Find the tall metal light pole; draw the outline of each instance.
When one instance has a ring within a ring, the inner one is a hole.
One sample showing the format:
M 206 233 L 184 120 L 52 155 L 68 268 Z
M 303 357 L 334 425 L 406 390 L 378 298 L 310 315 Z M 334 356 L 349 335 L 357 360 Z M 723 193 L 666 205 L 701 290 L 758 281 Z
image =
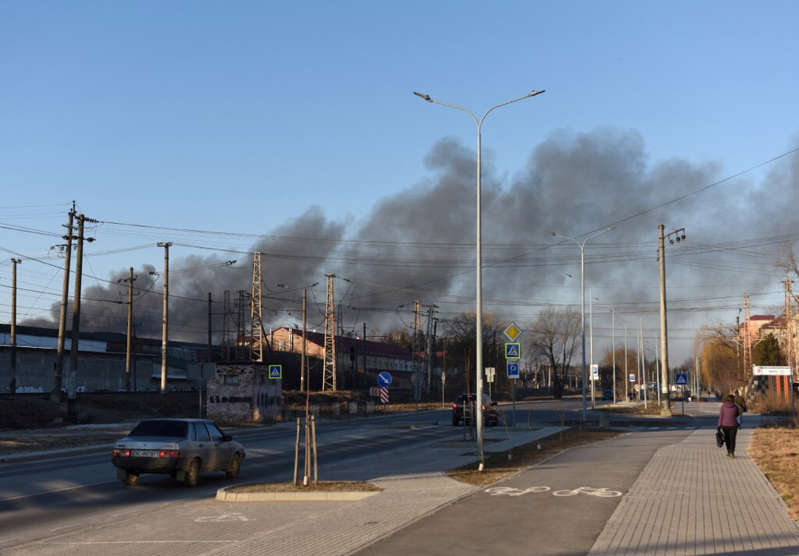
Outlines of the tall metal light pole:
M 595 409 L 595 382 L 593 372 L 594 359 L 593 358 L 593 316 L 592 303 L 593 299 L 592 290 L 589 286 L 589 359 L 591 367 L 591 377 L 590 381 L 591 387 L 591 405 L 592 409 Z
M 477 439 L 480 463 L 479 470 L 484 470 L 483 417 L 480 409 L 482 402 L 482 382 L 483 378 L 482 357 L 482 270 L 481 245 L 481 131 L 484 120 L 494 109 L 544 93 L 544 90 L 534 90 L 524 96 L 501 103 L 491 107 L 479 118 L 469 109 L 433 99 L 430 95 L 414 91 L 413 94 L 428 102 L 437 104 L 465 112 L 472 118 L 477 127 L 476 182 L 476 277 L 476 344 L 475 351 L 476 373 L 476 382 L 475 395 Z
M 612 402 L 615 406 L 617 400 L 616 393 L 617 384 L 616 383 L 616 364 L 615 341 L 615 306 L 611 305 L 612 317 L 612 379 L 613 383 L 612 394 Z
M 581 325 L 582 347 L 582 416 L 584 422 L 587 414 L 586 401 L 586 383 L 587 379 L 586 358 L 585 310 L 585 295 L 584 272 L 584 248 L 587 241 L 592 238 L 612 230 L 612 226 L 589 234 L 580 241 L 570 236 L 564 235 L 553 231 L 551 234 L 556 237 L 561 237 L 569 240 L 577 244 L 580 250 L 581 302 Z

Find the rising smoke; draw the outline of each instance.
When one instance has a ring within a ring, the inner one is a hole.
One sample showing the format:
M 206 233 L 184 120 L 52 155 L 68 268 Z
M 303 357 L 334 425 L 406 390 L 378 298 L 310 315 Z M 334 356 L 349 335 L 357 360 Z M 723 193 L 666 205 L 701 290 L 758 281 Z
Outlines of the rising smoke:
M 647 154 L 643 138 L 635 131 L 600 129 L 588 133 L 556 132 L 532 151 L 526 168 L 504 184 L 490 164 L 483 167 L 484 287 L 487 311 L 529 322 L 544 304 L 575 304 L 579 290 L 578 248 L 572 243 L 552 236 L 552 231 L 575 237 L 610 226 L 614 229 L 591 242 L 586 249 L 587 279 L 600 303 L 617 305 L 620 321 L 638 325 L 637 313 L 644 309 L 644 326 L 656 330 L 656 305 L 640 303 L 657 301 L 657 225 L 663 223 L 668 230 L 685 227 L 687 243 L 667 248 L 668 281 L 676 286 L 668 297 L 697 299 L 740 294 L 774 290 L 782 277 L 774 266 L 784 243 L 753 254 L 712 250 L 715 243 L 794 232 L 799 222 L 799 153 L 775 163 L 759 184 L 746 177 L 727 181 L 674 203 L 667 203 L 711 184 L 723 175 L 714 163 L 696 164 L 678 158 L 652 163 Z M 309 318 L 317 327 L 324 300 L 325 272 L 337 273 L 337 300 L 343 304 L 344 329 L 356 329 L 362 321 L 369 322 L 370 330 L 395 328 L 408 323 L 407 309 L 415 298 L 440 305 L 442 318 L 473 310 L 474 281 L 475 179 L 475 152 L 452 139 L 438 141 L 425 160 L 431 176 L 417 185 L 382 200 L 365 220 L 349 224 L 329 219 L 315 207 L 274 230 L 251 248 L 263 252 L 266 326 L 299 323 L 299 288 L 318 281 Z M 174 339 L 205 341 L 208 291 L 220 302 L 224 291 L 250 290 L 251 257 L 239 255 L 237 264 L 225 265 L 226 255 L 177 259 L 174 266 L 194 270 L 170 276 L 170 316 Z M 120 285 L 86 287 L 82 330 L 124 331 L 126 306 L 91 299 L 120 299 Z M 137 334 L 156 337 L 160 334 L 161 286 L 153 267 L 137 268 Z M 714 319 L 734 319 L 735 311 L 720 315 L 687 312 L 671 317 L 670 328 L 686 330 Z M 54 303 L 51 322 L 27 322 L 52 326 L 59 312 Z M 127 277 L 127 270 L 112 275 L 112 281 Z M 719 281 L 716 291 L 705 287 Z M 761 271 L 774 271 L 773 279 Z

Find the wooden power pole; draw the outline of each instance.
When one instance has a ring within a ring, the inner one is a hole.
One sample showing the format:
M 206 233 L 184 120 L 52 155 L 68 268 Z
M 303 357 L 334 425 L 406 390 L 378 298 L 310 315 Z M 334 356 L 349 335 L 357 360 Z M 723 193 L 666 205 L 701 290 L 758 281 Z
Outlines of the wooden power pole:
M 131 370 L 132 346 L 133 303 L 133 283 L 136 279 L 133 273 L 134 269 L 130 266 L 129 271 L 129 277 L 126 279 L 121 279 L 117 282 L 128 282 L 127 319 L 126 344 L 125 377 L 126 391 L 131 391 Z
M 58 402 L 62 400 L 63 369 L 64 343 L 67 313 L 69 283 L 72 243 L 73 237 L 72 233 L 73 225 L 73 220 L 76 213 L 73 201 L 73 206 L 68 214 L 67 233 L 64 237 L 66 241 L 65 250 L 64 275 L 62 285 L 62 294 L 60 308 L 59 324 L 56 357 L 54 372 L 54 386 L 50 396 L 52 400 Z
M 79 350 L 80 316 L 82 277 L 83 250 L 84 240 L 91 242 L 94 238 L 85 238 L 84 233 L 84 226 L 87 219 L 82 213 L 78 217 L 78 241 L 76 255 L 76 268 L 73 301 L 70 360 L 70 369 L 67 388 L 68 400 L 68 415 L 74 416 L 77 386 L 77 375 Z M 94 220 L 88 219 L 91 223 Z
M 161 358 L 160 394 L 165 394 L 167 386 L 167 365 L 168 331 L 168 293 L 169 249 L 173 242 L 158 242 L 158 246 L 164 248 L 163 294 L 162 329 Z
M 793 361 L 793 336 L 792 295 L 792 281 L 787 279 L 784 281 L 785 293 L 785 328 L 787 359 L 787 363 L 791 368 L 793 373 L 794 366 Z

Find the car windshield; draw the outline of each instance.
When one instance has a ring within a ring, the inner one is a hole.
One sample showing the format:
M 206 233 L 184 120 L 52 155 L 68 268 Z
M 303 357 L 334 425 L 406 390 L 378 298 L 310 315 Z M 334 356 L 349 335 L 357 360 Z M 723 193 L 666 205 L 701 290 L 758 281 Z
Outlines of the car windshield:
M 187 423 L 182 421 L 165 421 L 154 420 L 152 421 L 144 421 L 140 423 L 130 432 L 129 436 L 155 436 L 164 437 L 185 438 L 187 434 Z

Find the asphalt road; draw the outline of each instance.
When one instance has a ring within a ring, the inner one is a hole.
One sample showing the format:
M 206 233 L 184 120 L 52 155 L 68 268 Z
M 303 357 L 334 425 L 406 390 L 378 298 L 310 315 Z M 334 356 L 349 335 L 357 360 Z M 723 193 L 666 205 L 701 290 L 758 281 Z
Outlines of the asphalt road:
M 220 473 L 202 475 L 198 486 L 190 490 L 162 475 L 143 475 L 137 488 L 127 489 L 116 478 L 108 450 L 22 462 L 0 464 L 0 550 L 80 528 L 104 527 L 168 505 L 212 498 L 218 488 L 232 483 Z M 450 408 L 440 410 L 389 415 L 338 421 L 320 420 L 318 430 L 320 476 L 326 480 L 361 480 L 374 477 L 377 471 L 387 474 L 400 474 L 407 471 L 397 467 L 390 455 L 398 449 L 420 451 L 437 442 L 463 436 L 462 427 L 452 427 Z M 247 457 L 238 482 L 260 482 L 289 481 L 293 470 L 294 423 L 283 424 L 239 432 L 235 436 L 247 449 Z M 538 425 L 574 420 L 580 415 L 581 403 L 579 399 L 523 401 L 516 405 L 516 422 Z M 510 405 L 501 405 L 499 409 L 508 420 L 512 419 Z
M 135 488 L 125 488 L 116 478 L 108 450 L 68 455 L 53 455 L 43 459 L 13 463 L 0 463 L 0 553 L 6 548 L 83 527 L 98 527 L 124 520 L 166 505 L 212 498 L 217 489 L 233 483 L 221 473 L 203 473 L 198 487 L 188 489 L 165 475 L 143 475 Z M 381 454 L 401 449 L 420 449 L 439 441 L 462 436 L 462 429 L 452 427 L 450 409 L 444 410 L 393 414 L 345 420 L 319 420 L 318 427 L 320 477 L 327 480 L 362 479 L 373 477 L 376 469 L 399 472 L 391 466 L 390 457 L 381 459 Z M 236 483 L 290 481 L 293 471 L 293 455 L 296 431 L 294 422 L 236 433 L 235 438 L 245 446 L 248 454 Z

